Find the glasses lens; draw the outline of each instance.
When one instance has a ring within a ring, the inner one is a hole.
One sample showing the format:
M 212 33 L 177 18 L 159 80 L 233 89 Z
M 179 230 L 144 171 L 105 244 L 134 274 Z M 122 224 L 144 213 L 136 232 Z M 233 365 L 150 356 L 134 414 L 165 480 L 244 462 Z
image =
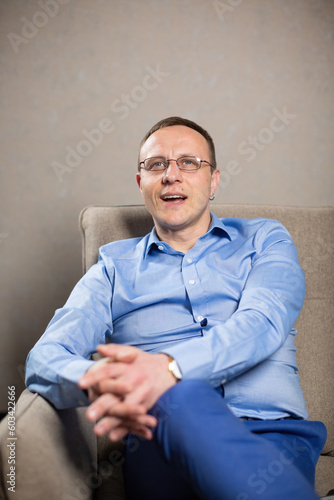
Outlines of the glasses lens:
M 161 157 L 154 157 L 150 158 L 147 158 L 144 162 L 144 168 L 149 171 L 161 171 L 166 169 L 168 165 L 165 158 Z
M 188 171 L 197 170 L 199 169 L 201 164 L 200 160 L 195 157 L 189 156 L 185 156 L 187 157 L 182 157 L 177 160 L 178 165 L 181 170 Z

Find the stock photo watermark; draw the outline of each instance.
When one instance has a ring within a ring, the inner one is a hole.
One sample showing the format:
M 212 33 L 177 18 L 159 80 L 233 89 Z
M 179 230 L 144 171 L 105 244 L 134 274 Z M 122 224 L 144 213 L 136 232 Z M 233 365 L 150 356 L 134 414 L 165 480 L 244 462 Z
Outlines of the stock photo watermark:
M 78 500 L 89 497 L 92 491 L 98 488 L 102 485 L 103 481 L 112 476 L 115 467 L 121 467 L 124 463 L 125 459 L 121 450 L 115 448 L 111 450 L 108 456 L 108 459 L 98 464 L 95 460 L 91 464 L 92 468 L 94 471 L 90 473 L 83 479 L 77 477 L 75 480 L 75 489 L 74 494 L 63 493 L 60 500 Z
M 40 0 L 38 4 L 41 9 L 34 13 L 31 19 L 25 17 L 21 17 L 20 20 L 23 24 L 20 35 L 11 31 L 6 35 L 14 51 L 17 55 L 19 53 L 19 49 L 22 44 L 25 45 L 38 34 L 39 30 L 47 25 L 50 19 L 55 17 L 58 13 L 61 6 L 68 4 L 71 0 Z
M 240 143 L 237 148 L 237 152 L 242 156 L 246 156 L 245 161 L 249 163 L 253 162 L 256 158 L 259 152 L 263 151 L 270 143 L 272 143 L 277 133 L 282 132 L 298 115 L 289 113 L 286 106 L 284 106 L 281 112 L 278 108 L 272 108 L 273 115 L 270 119 L 268 126 L 262 128 L 254 135 L 249 135 L 248 138 Z M 235 159 L 228 161 L 224 169 L 221 170 L 221 179 L 219 187 L 226 188 L 230 182 L 232 177 L 239 175 L 243 170 L 241 165 L 241 161 Z
M 129 434 L 120 441 L 111 445 L 112 447 L 108 456 L 108 459 L 100 462 L 92 461 L 90 464 L 94 472 L 88 473 L 84 479 L 77 477 L 75 481 L 75 489 L 72 494 L 64 493 L 62 495 L 61 500 L 80 500 L 87 497 L 94 490 L 100 487 L 104 481 L 112 476 L 116 468 L 121 468 L 124 464 L 126 459 L 122 449 L 126 446 L 127 450 L 127 454 L 136 452 L 140 445 L 140 442 L 146 442 L 145 438 L 139 435 Z M 165 400 L 158 400 L 152 409 L 151 414 L 157 418 L 161 424 L 165 422 L 171 417 L 173 413 L 179 409 L 180 405 L 171 402 L 169 397 L 165 396 Z
M 94 129 L 84 129 L 80 132 L 84 137 L 75 146 L 67 145 L 65 149 L 66 153 L 65 159 L 62 163 L 54 160 L 51 164 L 59 183 L 62 183 L 64 174 L 70 173 L 82 163 L 83 159 L 91 155 L 94 149 L 102 143 L 105 135 L 113 132 L 116 128 L 115 122 L 107 117 L 103 117 Z M 119 119 L 123 120 L 127 118 L 132 110 L 136 108 L 141 102 L 145 100 L 149 92 L 157 88 L 162 81 L 171 74 L 161 70 L 159 63 L 154 69 L 150 66 L 145 66 L 146 73 L 143 78 L 141 84 L 133 87 L 129 94 L 124 93 L 118 98 L 112 101 L 110 108 L 113 114 L 119 115 Z
M 225 1 L 219 0 L 213 0 L 213 5 L 218 16 L 221 20 L 225 20 L 225 15 L 230 13 L 234 11 L 236 7 L 243 3 L 244 0 L 229 0 Z
M 17 439 L 16 432 L 16 409 L 15 400 L 16 402 L 15 386 L 8 386 L 8 397 L 7 420 L 8 434 L 7 441 L 8 457 L 7 461 L 8 467 L 8 472 L 6 475 L 7 490 L 15 494 L 16 488 L 16 443 Z
M 283 443 L 284 448 L 280 451 L 277 459 L 271 460 L 266 468 L 260 468 L 248 477 L 247 484 L 250 488 L 253 488 L 256 495 L 261 495 L 266 491 L 268 484 L 272 484 L 283 472 L 286 466 L 290 466 L 299 457 L 300 453 L 307 451 L 306 446 L 299 443 L 296 438 L 291 442 L 284 440 Z M 237 495 L 235 500 L 250 500 L 254 497 L 245 492 L 241 492 Z
M 334 255 L 334 249 L 329 240 L 327 240 L 321 236 L 319 236 L 314 242 L 312 246 L 312 254 L 310 253 L 304 258 L 303 262 L 303 266 L 302 266 L 304 270 L 306 275 L 315 270 L 319 272 L 314 265 L 315 261 L 320 265 L 330 261 Z

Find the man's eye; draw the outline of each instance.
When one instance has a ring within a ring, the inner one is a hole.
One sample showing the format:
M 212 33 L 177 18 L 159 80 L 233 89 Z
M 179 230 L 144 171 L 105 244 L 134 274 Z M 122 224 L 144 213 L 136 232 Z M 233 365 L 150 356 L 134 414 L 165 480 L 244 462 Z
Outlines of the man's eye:
M 196 169 L 198 168 L 198 161 L 194 158 L 191 157 L 181 158 L 181 164 L 183 168 Z
M 166 168 L 165 163 L 166 162 L 162 159 L 156 158 L 158 159 L 151 159 L 151 160 L 147 162 L 147 164 L 146 168 L 149 170 L 163 170 Z

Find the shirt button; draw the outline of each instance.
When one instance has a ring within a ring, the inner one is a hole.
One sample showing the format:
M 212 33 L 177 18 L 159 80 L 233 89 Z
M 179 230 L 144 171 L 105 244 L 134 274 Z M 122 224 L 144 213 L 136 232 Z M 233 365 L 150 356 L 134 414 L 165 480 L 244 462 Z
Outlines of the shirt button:
M 190 264 L 191 262 L 192 264 L 192 259 L 190 258 L 185 259 L 188 261 L 186 262 Z
M 195 283 L 195 280 L 189 280 L 189 284 L 192 285 Z
M 164 250 L 164 247 L 161 245 L 159 245 L 158 248 L 160 251 Z
M 203 316 L 198 316 L 197 319 L 200 323 L 204 318 Z

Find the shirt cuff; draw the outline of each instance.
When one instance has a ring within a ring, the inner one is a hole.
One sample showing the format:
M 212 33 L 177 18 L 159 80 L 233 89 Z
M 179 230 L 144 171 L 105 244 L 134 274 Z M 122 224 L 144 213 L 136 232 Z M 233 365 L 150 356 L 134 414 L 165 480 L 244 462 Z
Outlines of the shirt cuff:
M 205 345 L 203 341 L 203 337 L 196 337 L 183 342 L 173 344 L 164 348 L 163 352 L 169 355 L 175 359 L 179 366 L 184 379 L 198 379 L 206 381 L 214 387 L 218 387 L 220 385 L 221 381 L 219 376 L 214 377 L 212 373 L 212 359 L 210 351 Z
M 88 406 L 90 402 L 87 396 L 87 392 L 81 389 L 78 385 L 78 381 L 84 374 L 95 362 L 91 360 L 82 359 L 73 361 L 66 366 L 59 377 L 59 396 L 58 401 L 54 404 L 59 408 L 65 408 L 83 406 Z

